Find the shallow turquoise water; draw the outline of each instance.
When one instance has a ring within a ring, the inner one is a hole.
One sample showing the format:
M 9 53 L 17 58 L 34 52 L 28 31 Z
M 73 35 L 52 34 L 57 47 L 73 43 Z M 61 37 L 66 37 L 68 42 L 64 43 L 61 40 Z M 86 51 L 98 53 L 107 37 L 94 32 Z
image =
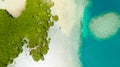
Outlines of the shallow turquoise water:
M 80 58 L 82 62 L 83 67 L 120 67 L 120 31 L 114 36 L 108 39 L 104 40 L 98 40 L 94 38 L 95 37 L 91 35 L 89 31 L 89 28 L 87 28 L 89 21 L 93 18 L 99 15 L 101 15 L 108 12 L 115 12 L 119 14 L 120 14 L 120 0 L 90 0 L 90 2 L 88 3 L 90 3 L 86 8 L 84 12 L 84 15 L 82 23 L 82 45 L 80 51 L 81 58 L 80 56 Z

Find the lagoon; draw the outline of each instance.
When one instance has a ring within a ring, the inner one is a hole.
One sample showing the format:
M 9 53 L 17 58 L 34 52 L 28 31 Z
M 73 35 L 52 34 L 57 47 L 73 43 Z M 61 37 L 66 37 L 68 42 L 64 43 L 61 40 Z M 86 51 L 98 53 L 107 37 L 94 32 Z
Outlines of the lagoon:
M 111 36 L 109 38 L 101 39 L 97 38 L 99 37 L 94 36 L 93 31 L 92 33 L 90 28 L 89 27 L 90 22 L 91 24 L 91 20 L 97 18 L 95 17 L 106 15 L 104 14 L 112 12 L 117 14 L 119 18 L 120 14 L 120 10 L 119 6 L 120 2 L 119 0 L 90 0 L 89 3 L 89 5 L 85 8 L 84 15 L 82 23 L 83 24 L 82 33 L 83 34 L 82 37 L 82 45 L 80 50 L 81 58 L 82 63 L 83 67 L 120 67 L 119 60 L 120 60 L 119 56 L 120 58 L 120 38 L 119 40 L 120 36 L 120 32 L 119 28 L 115 35 Z M 104 22 L 104 20 L 99 20 L 102 22 Z M 114 21 L 114 18 L 113 19 Z M 119 19 L 120 21 L 120 18 Z M 108 21 L 109 23 L 109 20 Z

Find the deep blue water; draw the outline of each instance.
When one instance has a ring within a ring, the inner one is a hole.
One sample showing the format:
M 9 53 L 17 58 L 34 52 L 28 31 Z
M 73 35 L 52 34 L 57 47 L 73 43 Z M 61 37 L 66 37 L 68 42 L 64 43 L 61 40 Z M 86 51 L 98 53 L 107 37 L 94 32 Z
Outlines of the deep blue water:
M 81 56 L 80 58 L 82 62 L 83 67 L 120 67 L 120 31 L 114 36 L 108 39 L 104 40 L 100 40 L 93 38 L 95 37 L 91 35 L 88 28 L 87 27 L 90 20 L 95 17 L 102 14 L 109 12 L 115 12 L 119 14 L 120 14 L 120 0 L 90 0 L 90 3 L 86 8 L 84 12 L 84 15 L 82 23 L 82 45 L 80 50 L 81 52 L 80 51 Z

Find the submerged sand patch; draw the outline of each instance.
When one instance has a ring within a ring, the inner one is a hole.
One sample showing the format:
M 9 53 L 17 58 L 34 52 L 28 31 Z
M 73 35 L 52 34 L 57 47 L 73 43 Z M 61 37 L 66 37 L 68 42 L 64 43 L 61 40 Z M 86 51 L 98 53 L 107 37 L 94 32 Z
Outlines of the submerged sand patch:
M 90 30 L 93 34 L 93 35 L 97 37 L 97 38 L 104 39 L 108 38 L 116 34 L 120 27 L 120 16 L 118 14 L 111 12 L 112 13 L 108 13 L 97 17 L 92 19 L 92 20 L 89 25 Z

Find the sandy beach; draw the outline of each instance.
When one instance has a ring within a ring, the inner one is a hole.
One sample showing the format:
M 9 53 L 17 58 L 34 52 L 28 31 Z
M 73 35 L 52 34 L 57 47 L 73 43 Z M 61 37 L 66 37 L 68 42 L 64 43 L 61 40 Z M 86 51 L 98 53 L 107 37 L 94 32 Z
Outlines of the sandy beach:
M 74 44 L 78 44 L 78 39 L 76 43 L 75 41 L 73 42 L 59 30 L 59 26 L 58 28 L 57 24 L 49 30 L 52 30 L 48 32 L 51 33 L 48 35 L 50 35 L 52 39 L 49 47 L 50 48 L 47 55 L 45 56 L 45 60 L 43 61 L 40 60 L 39 62 L 35 62 L 29 54 L 29 50 L 28 47 L 27 49 L 25 45 L 23 48 L 24 49 L 23 53 L 20 54 L 19 57 L 14 60 L 13 64 L 8 66 L 9 67 L 80 67 L 79 62 L 79 58 L 77 54 L 77 51 L 75 51 L 76 47 L 78 50 L 78 46 L 77 45 L 75 46 Z M 71 46 L 72 45 L 74 46 Z
M 51 42 L 50 42 L 48 54 L 45 56 L 45 60 L 43 61 L 40 60 L 39 62 L 34 62 L 34 61 L 30 55 L 29 54 L 29 50 L 24 44 L 23 48 L 23 52 L 15 59 L 14 60 L 13 64 L 12 64 L 7 67 L 81 67 L 81 64 L 79 58 L 79 48 L 81 43 L 80 38 L 80 29 L 81 27 L 80 20 L 82 17 L 83 12 L 84 8 L 83 4 L 82 3 L 84 2 L 80 1 L 81 3 L 80 5 L 76 5 L 76 2 L 73 0 L 53 0 L 55 4 L 53 8 L 52 6 L 52 11 L 53 13 L 58 15 L 59 17 L 59 21 L 55 23 L 55 26 L 50 28 L 49 33 L 48 31 L 50 38 L 51 36 Z M 14 7 L 14 9 L 9 7 L 4 8 L 8 10 L 9 8 L 14 10 L 14 12 L 12 13 L 15 17 L 15 15 L 20 16 L 17 14 L 21 11 L 19 9 L 15 9 Z M 25 5 L 21 5 L 22 10 L 24 9 L 23 6 Z M 7 4 L 2 4 L 2 6 L 6 5 Z M 58 28 L 61 27 L 61 29 Z M 1 5 L 0 7 L 1 9 Z
M 16 0 L 18 1 L 14 0 L 3 0 L 5 1 L 0 0 L 0 8 L 3 9 L 7 10 L 13 17 L 17 17 L 20 16 L 22 10 L 23 12 L 24 8 L 25 10 L 26 0 Z

